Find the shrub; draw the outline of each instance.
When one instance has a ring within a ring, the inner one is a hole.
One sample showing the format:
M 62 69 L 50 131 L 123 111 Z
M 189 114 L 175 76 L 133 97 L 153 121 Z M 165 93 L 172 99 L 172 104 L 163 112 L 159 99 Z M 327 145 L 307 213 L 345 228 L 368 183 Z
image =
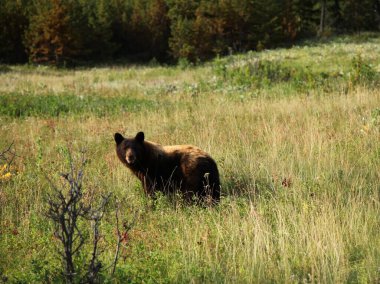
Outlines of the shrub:
M 371 64 L 363 59 L 363 57 L 359 54 L 358 54 L 352 59 L 351 64 L 351 70 L 349 78 L 350 82 L 354 85 L 362 84 L 371 86 L 376 85 L 379 83 L 379 79 L 380 79 L 379 75 Z

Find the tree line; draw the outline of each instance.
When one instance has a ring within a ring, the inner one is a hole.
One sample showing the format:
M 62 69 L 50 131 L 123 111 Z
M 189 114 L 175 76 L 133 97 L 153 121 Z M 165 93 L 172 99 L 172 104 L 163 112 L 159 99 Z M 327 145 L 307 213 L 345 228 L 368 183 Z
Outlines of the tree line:
M 59 65 L 71 63 L 96 62 L 107 60 L 124 59 L 143 61 L 156 60 L 163 62 L 185 59 L 192 62 L 207 60 L 217 55 L 288 45 L 298 40 L 318 36 L 345 32 L 378 31 L 380 27 L 380 0 L 198 0 L 0 0 L 0 63 L 22 63 L 28 62 Z

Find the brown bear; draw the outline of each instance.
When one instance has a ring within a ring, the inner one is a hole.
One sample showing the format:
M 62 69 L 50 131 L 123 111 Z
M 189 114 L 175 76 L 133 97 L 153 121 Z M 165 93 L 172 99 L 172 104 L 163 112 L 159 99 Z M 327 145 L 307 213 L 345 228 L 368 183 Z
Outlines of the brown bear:
M 215 203 L 219 201 L 220 197 L 220 184 L 218 168 L 215 162 L 207 153 L 196 147 L 191 145 L 183 145 L 163 146 L 156 143 L 145 140 L 143 132 L 138 132 L 134 138 L 125 138 L 119 133 L 115 133 L 114 137 L 116 144 L 116 149 L 117 155 L 123 164 L 129 168 L 140 180 L 146 194 L 153 197 L 156 191 L 160 191 L 164 193 L 174 193 L 177 189 L 182 193 L 185 201 L 200 200 L 209 203 Z

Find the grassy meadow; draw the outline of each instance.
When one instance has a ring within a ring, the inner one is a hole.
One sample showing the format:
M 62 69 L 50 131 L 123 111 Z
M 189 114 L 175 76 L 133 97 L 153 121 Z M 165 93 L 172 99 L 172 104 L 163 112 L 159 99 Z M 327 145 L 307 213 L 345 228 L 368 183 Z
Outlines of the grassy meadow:
M 71 69 L 57 69 L 39 66 L 0 66 L 0 152 L 12 143 L 16 156 L 11 167 L 0 172 L 0 281 L 9 283 L 64 282 L 60 257 L 57 251 L 60 245 L 54 234 L 53 222 L 46 217 L 47 195 L 52 190 L 47 177 L 57 184 L 62 184 L 58 174 L 68 170 L 68 151 L 77 162 L 80 150 L 85 150 L 88 161 L 84 171 L 84 191 L 98 197 L 112 191 L 112 198 L 100 228 L 102 233 L 100 258 L 103 264 L 100 282 L 125 283 L 380 283 L 380 35 L 363 34 L 321 42 L 308 42 L 292 48 L 233 55 L 195 66 L 183 61 L 176 66 L 130 66 L 116 65 Z M 161 195 L 155 201 L 147 200 L 137 179 L 116 158 L 113 135 L 116 131 L 130 136 L 144 130 L 146 139 L 164 144 L 194 144 L 210 153 L 218 163 L 222 184 L 222 198 L 219 205 L 211 208 L 184 205 L 180 200 L 170 200 Z M 120 203 L 121 221 L 134 223 L 122 244 L 115 273 L 111 275 L 109 266 L 115 254 L 116 234 L 116 198 Z M 86 244 L 75 260 L 78 273 L 83 273 L 91 252 Z

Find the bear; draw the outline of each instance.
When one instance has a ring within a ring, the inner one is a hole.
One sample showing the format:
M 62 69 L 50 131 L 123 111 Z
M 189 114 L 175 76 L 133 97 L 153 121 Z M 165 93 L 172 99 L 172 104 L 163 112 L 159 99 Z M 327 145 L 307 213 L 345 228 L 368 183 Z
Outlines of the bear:
M 145 136 L 143 132 L 138 132 L 135 137 L 129 138 L 125 138 L 121 133 L 114 133 L 114 139 L 116 143 L 116 152 L 119 159 L 141 182 L 146 195 L 154 197 L 156 192 L 159 191 L 165 194 L 170 194 L 174 193 L 178 190 L 182 195 L 185 201 L 192 202 L 196 200 L 210 204 L 215 204 L 219 202 L 220 198 L 220 184 L 219 173 L 216 162 L 212 159 L 210 155 L 197 147 L 192 145 L 179 145 L 163 146 L 159 144 L 145 140 Z

